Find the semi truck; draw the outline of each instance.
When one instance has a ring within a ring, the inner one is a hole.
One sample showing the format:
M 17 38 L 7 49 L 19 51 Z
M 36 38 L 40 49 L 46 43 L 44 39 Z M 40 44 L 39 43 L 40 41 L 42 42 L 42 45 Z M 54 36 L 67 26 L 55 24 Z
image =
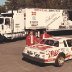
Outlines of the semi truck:
M 47 9 L 33 8 L 24 8 L 26 9 L 12 10 L 11 12 L 11 10 L 5 13 L 1 13 L 0 16 L 0 41 L 4 41 L 4 39 L 11 39 L 24 37 L 27 35 L 30 30 L 34 30 L 36 35 L 39 37 L 41 35 L 39 34 L 43 32 L 43 30 L 49 31 L 60 30 L 65 29 L 69 29 L 69 25 L 71 28 L 72 24 L 71 26 L 71 22 L 70 20 L 68 24 L 68 17 L 67 10 L 57 9 Z
M 24 17 L 22 13 L 17 13 L 17 11 L 15 11 L 14 10 L 13 15 L 10 11 L 6 13 L 1 13 L 0 20 L 0 40 L 1 42 L 5 40 L 6 39 L 12 39 L 17 38 L 21 38 L 25 36 L 24 23 Z

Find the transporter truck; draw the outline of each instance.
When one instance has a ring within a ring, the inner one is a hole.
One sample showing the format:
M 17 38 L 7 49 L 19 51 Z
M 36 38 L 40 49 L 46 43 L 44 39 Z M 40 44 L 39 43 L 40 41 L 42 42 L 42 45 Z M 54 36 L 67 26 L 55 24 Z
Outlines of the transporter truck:
M 0 41 L 3 41 L 5 39 L 11 39 L 25 37 L 27 33 L 31 30 L 34 30 L 36 35 L 39 37 L 40 35 L 41 32 L 42 34 L 43 30 L 45 30 L 49 31 L 60 30 L 61 28 L 61 31 L 63 27 L 66 26 L 68 27 L 68 21 L 67 23 L 68 19 L 68 15 L 66 11 L 67 10 L 55 9 L 47 9 L 33 8 L 24 8 L 26 9 L 21 9 L 14 11 L 16 10 L 5 12 L 7 13 L 1 13 L 0 20 Z

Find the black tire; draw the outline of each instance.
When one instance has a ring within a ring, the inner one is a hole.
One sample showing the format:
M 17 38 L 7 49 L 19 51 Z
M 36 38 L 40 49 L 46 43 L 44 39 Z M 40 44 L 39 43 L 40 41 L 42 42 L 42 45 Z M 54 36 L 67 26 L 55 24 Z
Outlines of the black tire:
M 62 56 L 58 56 L 55 62 L 55 65 L 59 67 L 62 66 L 63 66 L 64 62 L 65 62 L 65 58 Z
M 3 43 L 4 39 L 4 37 L 0 35 L 0 43 Z

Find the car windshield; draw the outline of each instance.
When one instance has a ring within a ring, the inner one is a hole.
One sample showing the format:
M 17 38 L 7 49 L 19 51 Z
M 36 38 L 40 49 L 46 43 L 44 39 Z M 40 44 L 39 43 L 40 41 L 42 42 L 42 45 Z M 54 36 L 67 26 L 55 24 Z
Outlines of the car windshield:
M 0 18 L 0 24 L 3 24 L 4 20 L 3 18 Z
M 42 44 L 46 44 L 47 45 L 59 47 L 59 41 L 50 40 L 46 40 L 44 39 L 39 43 Z

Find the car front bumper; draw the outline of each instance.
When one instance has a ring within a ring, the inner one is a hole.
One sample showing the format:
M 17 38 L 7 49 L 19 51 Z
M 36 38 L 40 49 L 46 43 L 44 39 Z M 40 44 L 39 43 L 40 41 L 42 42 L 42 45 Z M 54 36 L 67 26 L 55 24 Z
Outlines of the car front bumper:
M 27 55 L 29 54 L 22 53 L 23 59 L 24 57 L 33 61 L 40 62 L 41 63 L 45 63 L 45 60 L 43 59 L 38 58 Z

